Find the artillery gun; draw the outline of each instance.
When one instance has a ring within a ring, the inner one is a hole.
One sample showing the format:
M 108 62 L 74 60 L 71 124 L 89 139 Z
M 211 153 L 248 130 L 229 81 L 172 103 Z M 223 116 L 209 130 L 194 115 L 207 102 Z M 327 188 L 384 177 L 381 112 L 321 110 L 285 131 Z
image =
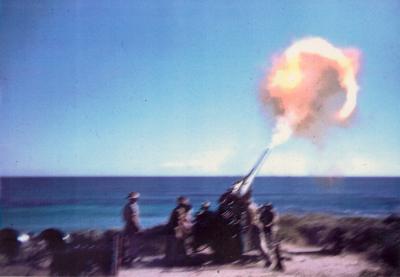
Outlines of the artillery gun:
M 252 189 L 252 185 L 257 174 L 261 168 L 270 150 L 266 149 L 259 158 L 255 165 L 247 175 L 231 185 L 226 192 L 221 195 L 218 202 L 218 209 L 207 217 L 196 217 L 196 221 L 193 230 L 193 240 L 195 249 L 203 245 L 207 245 L 211 247 L 214 253 L 216 261 L 221 263 L 230 262 L 239 259 L 244 251 L 244 247 L 241 237 L 243 230 L 243 221 L 248 201 L 251 197 Z

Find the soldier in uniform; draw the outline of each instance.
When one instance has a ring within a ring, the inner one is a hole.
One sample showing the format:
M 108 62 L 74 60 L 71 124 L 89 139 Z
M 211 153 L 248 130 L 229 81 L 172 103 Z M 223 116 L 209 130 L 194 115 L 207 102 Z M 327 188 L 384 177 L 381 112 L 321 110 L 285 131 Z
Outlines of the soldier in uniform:
M 125 225 L 123 232 L 123 255 L 124 259 L 123 262 L 127 264 L 131 263 L 136 257 L 137 259 L 138 248 L 135 242 L 135 234 L 139 232 L 141 228 L 139 220 L 139 211 L 138 200 L 141 195 L 137 192 L 130 192 L 127 198 L 129 202 L 124 206 L 123 213 L 123 218 Z
M 265 266 L 268 267 L 271 265 L 271 261 L 270 257 L 268 253 L 268 249 L 266 241 L 263 230 L 263 226 L 261 221 L 259 212 L 257 204 L 253 202 L 251 198 L 251 193 L 243 196 L 242 199 L 244 207 L 246 207 L 244 215 L 245 220 L 241 222 L 244 224 L 243 228 L 248 230 L 251 238 L 252 243 L 260 253 L 263 258 L 265 262 Z
M 188 198 L 183 196 L 179 196 L 177 200 L 177 205 L 172 212 L 168 223 L 167 224 L 167 239 L 165 260 L 167 265 L 171 266 L 183 263 L 187 257 L 187 247 L 186 240 L 191 232 L 192 226 L 191 211 L 192 207 Z
M 278 270 L 280 271 L 284 269 L 282 262 L 282 259 L 280 251 L 280 243 L 276 240 L 275 235 L 276 223 L 278 219 L 277 213 L 275 212 L 271 203 L 267 203 L 262 206 L 260 210 L 260 220 L 262 224 L 263 232 L 267 241 L 268 247 L 273 254 L 274 258 L 274 270 Z
M 273 240 L 273 229 L 274 225 L 277 220 L 277 216 L 274 210 L 273 209 L 273 205 L 270 203 L 266 203 L 268 204 L 264 204 L 261 208 L 261 214 L 260 218 L 262 222 L 264 231 L 265 234 L 269 245 L 270 244 L 271 244 Z

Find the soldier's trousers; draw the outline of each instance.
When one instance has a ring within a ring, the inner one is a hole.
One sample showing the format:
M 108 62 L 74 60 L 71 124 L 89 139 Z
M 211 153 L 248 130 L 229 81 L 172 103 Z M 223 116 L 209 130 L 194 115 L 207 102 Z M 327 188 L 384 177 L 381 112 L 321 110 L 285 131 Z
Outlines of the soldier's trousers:
M 252 236 L 254 240 L 254 244 L 261 255 L 265 261 L 267 267 L 271 264 L 271 259 L 269 254 L 269 251 L 265 235 L 261 227 L 260 229 L 257 225 L 253 225 L 250 227 L 252 231 Z
M 176 236 L 174 235 L 169 235 L 167 238 L 166 247 L 165 260 L 168 265 L 178 265 L 185 262 L 187 255 L 185 245 L 185 239 L 181 238 L 176 238 Z

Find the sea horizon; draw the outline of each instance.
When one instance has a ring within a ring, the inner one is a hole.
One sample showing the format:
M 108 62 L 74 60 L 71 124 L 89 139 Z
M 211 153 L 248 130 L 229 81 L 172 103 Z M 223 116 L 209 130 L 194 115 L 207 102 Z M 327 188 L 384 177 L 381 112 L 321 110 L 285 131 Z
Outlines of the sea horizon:
M 133 190 L 142 193 L 139 202 L 143 227 L 151 227 L 166 222 L 178 196 L 183 195 L 189 197 L 193 206 L 193 215 L 198 210 L 202 202 L 210 200 L 212 209 L 216 210 L 218 197 L 241 176 L 220 177 L 216 176 L 197 176 L 153 177 L 149 176 L 131 177 L 92 177 L 88 176 L 38 177 L 1 177 L 1 209 L 0 228 L 9 227 L 29 231 L 36 231 L 51 227 L 55 227 L 67 230 L 122 228 L 121 210 L 126 201 L 126 195 Z M 395 213 L 400 213 L 400 177 L 332 177 L 258 176 L 253 185 L 253 198 L 257 204 L 272 202 L 279 213 L 307 214 L 312 213 L 323 213 L 341 216 L 377 216 L 382 217 Z

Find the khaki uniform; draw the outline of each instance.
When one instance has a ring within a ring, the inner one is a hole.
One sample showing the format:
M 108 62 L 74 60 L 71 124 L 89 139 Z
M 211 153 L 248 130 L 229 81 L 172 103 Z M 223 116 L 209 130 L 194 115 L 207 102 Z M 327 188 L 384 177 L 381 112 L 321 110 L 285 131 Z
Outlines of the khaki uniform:
M 264 259 L 267 267 L 271 264 L 270 255 L 268 254 L 269 250 L 267 244 L 264 232 L 263 231 L 263 226 L 261 221 L 260 220 L 260 216 L 259 214 L 257 205 L 255 203 L 250 203 L 252 204 L 249 204 L 246 213 L 247 211 L 247 222 L 249 229 L 253 242 L 253 243 Z
M 134 259 L 138 256 L 139 249 L 137 244 L 137 240 L 135 234 L 140 231 L 139 216 L 139 207 L 137 203 L 127 203 L 123 210 L 123 218 L 125 222 L 125 225 L 123 233 L 123 250 L 124 248 L 123 258 L 124 256 L 128 262 Z
M 260 221 L 262 225 L 263 233 L 264 233 L 269 250 L 274 255 L 272 255 L 274 262 L 274 270 L 283 270 L 284 268 L 281 255 L 280 248 L 280 243 L 276 240 L 275 235 L 277 227 L 275 223 L 278 219 L 277 215 L 272 208 L 263 207 L 260 212 Z
M 186 241 L 191 232 L 192 224 L 190 213 L 190 206 L 186 205 L 178 205 L 173 211 L 170 217 L 169 222 L 167 226 L 168 232 L 165 260 L 169 265 L 173 265 L 178 264 L 184 262 L 187 256 L 187 252 Z

